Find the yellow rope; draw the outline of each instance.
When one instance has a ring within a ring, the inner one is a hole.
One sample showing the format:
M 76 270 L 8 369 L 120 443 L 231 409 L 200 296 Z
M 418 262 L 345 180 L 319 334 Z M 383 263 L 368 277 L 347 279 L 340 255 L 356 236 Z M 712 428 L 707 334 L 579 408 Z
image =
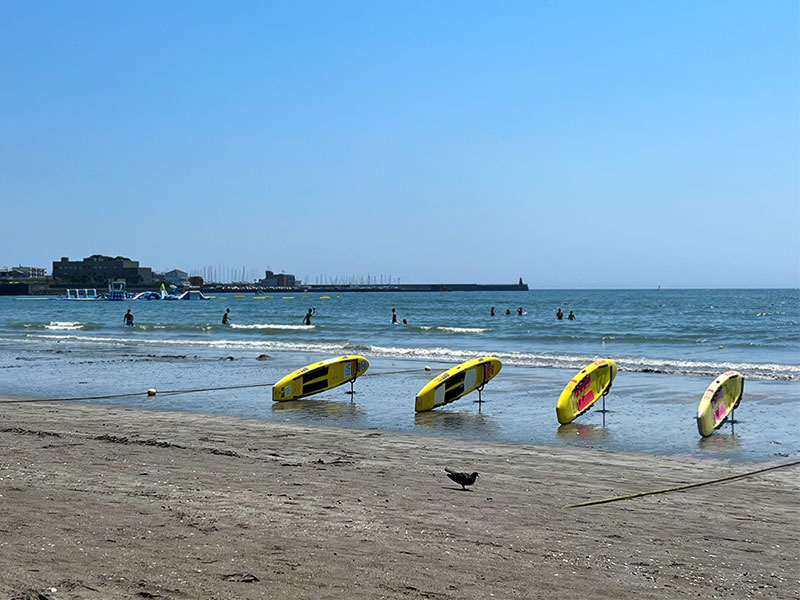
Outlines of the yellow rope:
M 651 491 L 640 492 L 632 494 L 584 502 L 562 507 L 565 509 L 570 509 L 625 500 L 651 495 L 667 493 L 677 491 L 729 481 L 746 477 L 777 469 L 799 465 L 800 461 L 792 462 L 773 466 L 737 475 L 722 477 L 717 479 Z

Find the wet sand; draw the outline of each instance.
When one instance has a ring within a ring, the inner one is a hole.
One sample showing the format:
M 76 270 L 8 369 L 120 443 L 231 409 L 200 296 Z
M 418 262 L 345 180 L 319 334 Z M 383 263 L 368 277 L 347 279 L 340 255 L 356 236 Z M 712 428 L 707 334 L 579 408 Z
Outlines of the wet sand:
M 390 432 L 290 425 L 231 417 L 63 403 L 0 404 L 0 598 L 174 598 L 436 598 L 793 598 L 797 597 L 800 508 L 800 467 L 791 467 L 717 485 L 582 508 L 564 509 L 564 505 L 733 475 L 766 466 L 733 464 L 682 457 L 525 446 L 424 437 Z M 443 466 L 481 473 L 472 491 L 463 491 L 444 476 Z

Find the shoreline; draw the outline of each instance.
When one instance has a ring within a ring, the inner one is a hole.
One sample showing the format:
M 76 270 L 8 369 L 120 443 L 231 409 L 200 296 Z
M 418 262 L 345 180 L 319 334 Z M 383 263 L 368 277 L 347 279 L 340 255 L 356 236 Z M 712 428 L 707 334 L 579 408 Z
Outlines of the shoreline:
M 800 549 L 789 524 L 800 520 L 800 487 L 796 468 L 781 469 L 723 484 L 587 508 L 564 510 L 564 505 L 738 474 L 758 467 L 707 459 L 461 440 L 379 430 L 290 424 L 235 417 L 90 404 L 39 403 L 0 405 L 0 499 L 3 503 L 0 596 L 22 597 L 35 591 L 46 598 L 158 597 L 163 598 L 346 598 L 358 593 L 370 598 L 459 598 L 470 597 L 581 598 L 746 597 L 793 598 L 798 576 L 795 557 Z M 463 492 L 445 477 L 443 466 L 482 473 L 471 492 Z

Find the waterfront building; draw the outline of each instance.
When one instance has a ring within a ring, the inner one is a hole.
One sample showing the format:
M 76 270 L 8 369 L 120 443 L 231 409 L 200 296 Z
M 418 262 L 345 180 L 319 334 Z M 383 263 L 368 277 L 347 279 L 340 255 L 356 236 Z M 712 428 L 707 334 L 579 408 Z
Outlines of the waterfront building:
M 178 269 L 174 269 L 160 275 L 161 279 L 165 283 L 170 283 L 180 287 L 187 286 L 190 284 L 188 273 Z
M 269 270 L 265 271 L 265 278 L 258 281 L 258 284 L 265 287 L 293 287 L 297 284 L 295 275 L 282 273 L 276 274 Z
M 0 280 L 12 280 L 16 281 L 20 280 L 41 279 L 45 279 L 47 276 L 46 269 L 37 267 L 24 266 L 20 266 L 9 268 L 0 268 Z
M 63 257 L 58 261 L 53 261 L 53 276 L 54 280 L 71 281 L 93 281 L 124 280 L 129 283 L 150 283 L 153 279 L 151 267 L 140 267 L 138 262 L 122 256 L 111 257 L 98 254 L 95 254 L 80 261 L 70 261 L 68 257 Z

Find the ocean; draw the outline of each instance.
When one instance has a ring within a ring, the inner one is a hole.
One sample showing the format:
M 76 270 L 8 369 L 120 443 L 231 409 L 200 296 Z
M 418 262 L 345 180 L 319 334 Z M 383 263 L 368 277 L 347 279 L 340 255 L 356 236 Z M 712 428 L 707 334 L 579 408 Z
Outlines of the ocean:
M 139 396 L 103 400 L 124 405 L 169 410 L 206 412 L 288 422 L 378 429 L 521 444 L 702 455 L 741 461 L 775 460 L 800 453 L 800 290 L 534 290 L 527 292 L 373 293 L 237 295 L 218 295 L 210 301 L 75 302 L 33 298 L 0 297 L 0 396 L 24 398 L 71 398 L 133 393 Z M 354 397 L 344 394 L 347 386 L 294 402 L 273 404 L 268 386 L 146 398 L 145 389 L 178 390 L 270 383 L 306 364 L 342 354 L 361 354 L 371 361 L 369 373 L 356 382 Z M 493 355 L 503 362 L 502 372 L 486 386 L 480 406 L 471 395 L 429 413 L 414 414 L 414 397 L 421 387 L 440 371 L 480 355 Z M 620 367 L 604 412 L 592 410 L 567 426 L 558 427 L 554 405 L 561 390 L 582 367 L 599 358 L 613 358 Z M 709 438 L 699 438 L 694 419 L 700 398 L 713 378 L 730 369 L 745 376 L 745 392 L 733 427 L 727 423 Z M 129 307 L 135 316 L 134 328 L 123 326 L 123 315 Z M 302 324 L 307 308 L 315 308 L 311 327 Z M 231 308 L 231 327 L 220 324 L 224 309 Z M 409 325 L 391 325 L 391 308 Z M 559 307 L 565 319 L 555 319 Z

